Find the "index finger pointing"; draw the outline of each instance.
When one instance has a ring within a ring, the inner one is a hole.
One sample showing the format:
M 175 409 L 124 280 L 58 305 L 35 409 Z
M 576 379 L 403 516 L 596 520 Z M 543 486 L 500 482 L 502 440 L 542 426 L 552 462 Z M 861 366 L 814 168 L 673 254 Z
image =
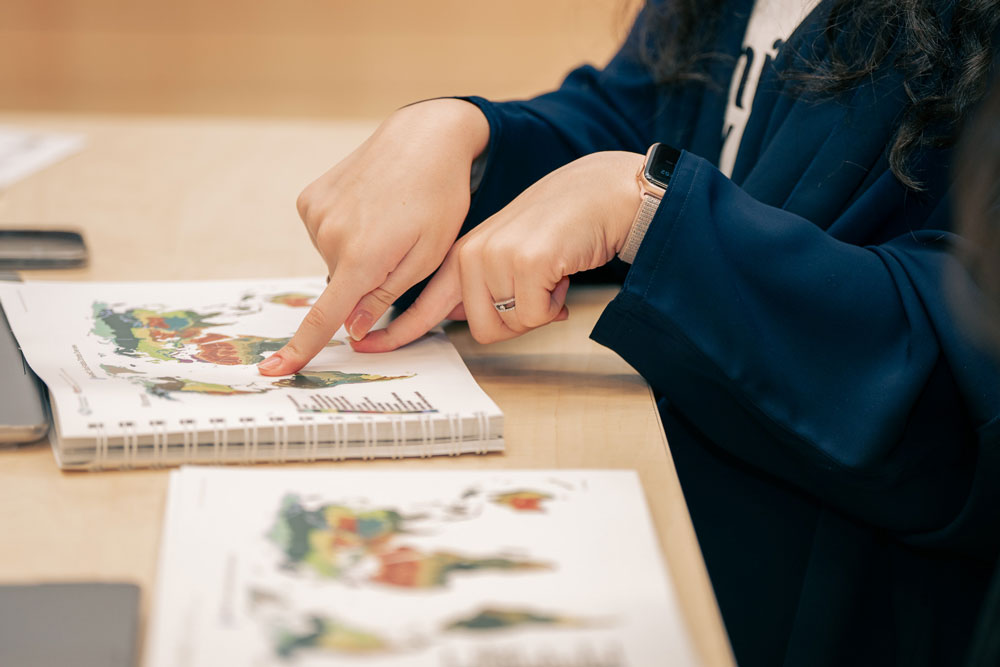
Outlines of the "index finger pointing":
M 335 271 L 327 286 L 311 307 L 294 335 L 286 345 L 258 365 L 259 372 L 263 375 L 272 376 L 293 374 L 297 372 L 322 350 L 339 328 L 365 291 L 356 289 L 350 290 L 343 279 L 343 271 Z

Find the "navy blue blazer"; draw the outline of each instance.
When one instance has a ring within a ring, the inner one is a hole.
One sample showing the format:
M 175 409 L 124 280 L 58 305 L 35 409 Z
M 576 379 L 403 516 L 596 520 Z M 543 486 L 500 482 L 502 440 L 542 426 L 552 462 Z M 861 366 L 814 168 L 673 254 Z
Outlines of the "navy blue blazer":
M 727 91 L 753 0 L 736 0 L 714 49 L 732 57 L 712 64 L 715 86 L 696 83 L 657 87 L 639 57 L 642 14 L 622 49 L 602 71 L 586 65 L 572 72 L 557 91 L 529 100 L 498 103 L 466 97 L 486 114 L 491 130 L 486 168 L 466 222 L 466 230 L 494 213 L 542 176 L 581 155 L 604 150 L 642 151 L 658 140 L 685 150 L 632 267 L 617 266 L 625 281 L 591 336 L 619 354 L 646 378 L 659 396 L 664 425 L 735 653 L 741 665 L 957 664 L 965 648 L 1000 538 L 1000 369 L 957 322 L 948 289 L 975 295 L 974 287 L 952 253 L 948 150 L 924 150 L 914 157 L 914 172 L 927 189 L 907 192 L 888 169 L 887 152 L 905 102 L 902 73 L 890 67 L 836 99 L 804 98 L 782 75 L 802 52 L 824 59 L 828 49 L 821 32 L 829 2 L 822 2 L 764 70 L 731 179 L 717 171 Z

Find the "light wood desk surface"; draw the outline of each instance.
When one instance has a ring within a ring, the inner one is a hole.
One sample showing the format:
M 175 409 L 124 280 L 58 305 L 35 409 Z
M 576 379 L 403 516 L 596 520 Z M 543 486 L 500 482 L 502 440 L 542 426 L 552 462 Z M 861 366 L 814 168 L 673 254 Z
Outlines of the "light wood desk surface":
M 295 214 L 294 200 L 302 187 L 362 141 L 375 126 L 369 123 L 242 121 L 95 116 L 0 115 L 0 123 L 87 134 L 85 151 L 0 192 L 0 227 L 75 227 L 84 230 L 91 254 L 90 266 L 76 270 L 26 273 L 27 278 L 78 280 L 196 279 L 322 275 L 325 270 Z M 615 354 L 589 340 L 588 333 L 614 289 L 571 289 L 569 319 L 504 343 L 480 347 L 461 324 L 450 325 L 449 333 L 479 383 L 504 411 L 506 452 L 500 455 L 385 461 L 314 464 L 330 467 L 485 468 L 622 468 L 638 470 L 682 609 L 697 650 L 706 665 L 732 665 L 732 657 L 651 394 L 643 380 Z M 57 470 L 46 443 L 0 453 L 0 582 L 88 579 L 136 581 L 143 589 L 143 619 L 150 610 L 167 482 L 165 471 L 62 473 Z

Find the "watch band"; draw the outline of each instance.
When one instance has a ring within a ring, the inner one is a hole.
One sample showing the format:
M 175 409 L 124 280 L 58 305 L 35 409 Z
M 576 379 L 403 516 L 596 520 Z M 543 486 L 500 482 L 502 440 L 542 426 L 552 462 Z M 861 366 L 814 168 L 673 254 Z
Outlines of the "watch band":
M 636 255 L 651 222 L 661 202 L 660 198 L 648 194 L 644 194 L 640 205 L 632 224 L 630 231 L 622 248 L 618 255 L 621 260 L 629 264 L 633 263 Z

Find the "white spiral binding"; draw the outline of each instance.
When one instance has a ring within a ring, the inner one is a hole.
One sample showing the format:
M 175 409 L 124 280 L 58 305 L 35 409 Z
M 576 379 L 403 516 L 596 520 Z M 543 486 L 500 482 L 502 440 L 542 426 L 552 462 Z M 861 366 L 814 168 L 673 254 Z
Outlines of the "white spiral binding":
M 122 421 L 118 423 L 122 433 L 122 460 L 121 467 L 125 469 L 132 468 L 137 457 L 138 447 L 138 436 L 134 421 Z
M 303 452 L 301 458 L 304 462 L 310 462 L 315 461 L 314 447 L 313 443 L 317 436 L 317 425 L 312 416 L 300 416 L 299 421 L 303 431 Z
M 228 440 L 228 430 L 225 418 L 211 418 L 209 421 L 212 427 L 213 437 L 213 462 L 224 462 L 227 460 Z
M 478 450 L 478 454 L 485 454 L 488 452 L 489 430 L 489 420 L 485 412 L 481 411 L 475 412 L 479 429 L 479 440 L 480 446 Z
M 431 414 L 427 413 L 420 414 L 420 424 L 422 440 L 422 446 L 420 454 L 421 459 L 431 457 L 435 440 L 435 434 L 434 421 Z
M 328 454 L 324 457 L 330 460 L 337 461 L 342 460 L 342 448 L 344 447 L 346 440 L 341 434 L 343 427 L 343 419 L 336 419 L 341 415 L 331 415 L 329 418 L 331 435 L 327 444 Z
M 386 443 L 390 458 L 395 460 L 414 454 L 420 458 L 431 457 L 438 449 L 438 422 L 447 423 L 448 430 L 445 450 L 440 453 L 449 456 L 461 455 L 466 442 L 464 420 L 460 414 L 437 415 L 423 413 L 418 415 L 419 447 L 411 447 L 406 432 L 409 421 L 400 415 L 388 415 L 392 442 L 381 443 L 378 438 L 379 420 L 369 415 L 359 415 L 354 423 L 360 426 L 360 445 L 355 454 L 363 460 L 373 460 Z M 329 439 L 322 437 L 320 422 L 310 416 L 301 416 L 298 421 L 303 430 L 303 450 L 301 460 L 312 462 L 324 457 L 340 462 L 352 456 L 350 422 L 341 414 L 328 415 Z M 121 431 L 122 443 L 121 467 L 128 468 L 144 464 L 145 455 L 140 458 L 139 432 L 135 421 L 118 422 Z M 149 467 L 160 468 L 170 457 L 169 433 L 165 420 L 150 420 L 149 425 L 152 438 Z M 271 417 L 274 448 L 273 461 L 287 463 L 292 455 L 288 421 L 282 417 Z M 259 461 L 259 427 L 254 417 L 239 418 L 243 434 L 241 463 Z M 229 448 L 230 432 L 225 418 L 212 418 L 212 462 L 230 462 Z M 111 442 L 103 422 L 95 422 L 87 425 L 95 432 L 94 469 L 103 469 L 111 460 Z M 182 419 L 182 461 L 197 461 L 200 453 L 198 428 L 196 419 Z M 488 414 L 478 410 L 474 415 L 476 433 L 469 434 L 476 439 L 475 453 L 486 454 L 490 452 L 491 426 Z
M 270 418 L 272 424 L 274 453 L 275 460 L 280 463 L 285 463 L 288 459 L 288 427 L 284 417 L 278 416 L 274 416 Z
M 451 442 L 451 451 L 447 454 L 450 456 L 457 456 L 462 453 L 463 427 L 461 416 L 455 413 L 450 413 L 448 416 L 450 428 Z
M 108 457 L 108 437 L 103 422 L 90 423 L 88 427 L 96 431 L 95 444 L 95 455 L 93 465 L 94 469 L 98 470 L 102 469 L 105 461 Z
M 373 460 L 375 448 L 377 444 L 377 428 L 373 418 L 368 415 L 361 415 L 360 420 L 362 427 L 363 440 L 361 460 Z
M 403 449 L 403 439 L 405 427 L 399 415 L 391 415 L 389 419 L 393 438 L 391 454 L 391 459 L 400 459 L 405 455 Z
M 196 420 L 188 418 L 189 419 L 181 419 L 179 422 L 182 428 L 183 446 L 183 461 L 195 461 L 198 453 L 198 433 Z
M 347 459 L 350 454 L 351 441 L 350 440 L 352 430 L 350 420 L 345 418 L 338 422 L 339 434 L 338 445 L 340 453 L 340 460 L 342 461 Z
M 253 417 L 243 417 L 238 420 L 241 422 L 243 430 L 243 454 L 242 463 L 247 464 L 256 459 L 258 447 L 258 429 L 256 421 Z
M 325 442 L 328 454 L 323 457 L 336 461 L 342 460 L 342 451 L 346 444 L 345 422 L 342 415 L 333 414 L 328 416 L 328 420 L 330 427 L 330 438 Z M 317 457 L 318 455 L 318 445 L 317 447 Z
M 312 422 L 312 436 L 308 443 L 307 455 L 310 461 L 315 461 L 319 458 L 320 436 L 320 425 L 317 420 L 310 418 Z
M 151 420 L 149 423 L 152 436 L 152 456 L 150 466 L 154 468 L 158 468 L 162 466 L 168 447 L 168 434 L 165 422 L 162 420 Z
M 392 434 L 394 442 L 394 448 L 396 452 L 395 458 L 405 458 L 409 455 L 408 426 L 407 420 L 402 415 L 396 415 L 393 419 L 393 427 Z

